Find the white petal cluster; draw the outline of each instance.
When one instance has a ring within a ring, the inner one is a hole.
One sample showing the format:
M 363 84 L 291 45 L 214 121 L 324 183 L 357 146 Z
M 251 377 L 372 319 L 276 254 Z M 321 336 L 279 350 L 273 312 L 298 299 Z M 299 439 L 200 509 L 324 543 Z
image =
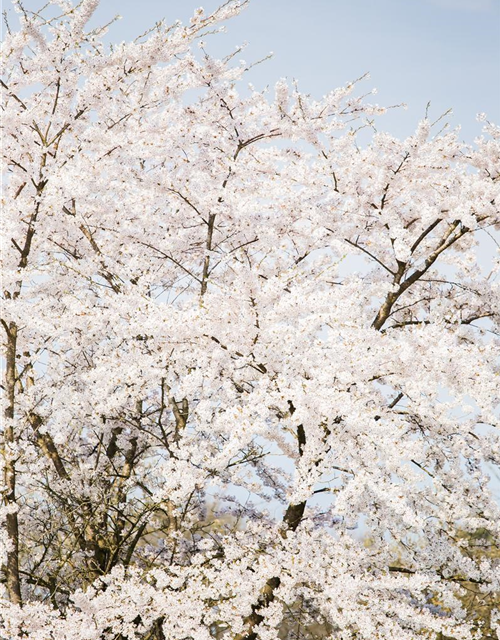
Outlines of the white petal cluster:
M 498 555 L 500 512 L 494 480 L 500 464 L 500 300 L 498 251 L 500 131 L 483 116 L 484 133 L 472 146 L 462 143 L 457 131 L 438 133 L 426 118 L 406 140 L 378 131 L 363 145 L 355 129 L 385 110 L 358 96 L 356 82 L 316 100 L 280 79 L 273 91 L 237 91 L 246 65 L 208 55 L 211 34 L 247 4 L 230 0 L 210 15 L 198 8 L 188 26 L 159 24 L 135 41 L 107 48 L 102 39 L 106 29 L 89 29 L 98 0 L 50 3 L 41 14 L 26 14 L 19 4 L 20 30 L 7 35 L 3 47 L 4 190 L 2 197 L 2 325 L 6 357 L 0 557 L 4 595 L 0 605 L 0 635 L 11 640 L 110 640 L 331 638 L 349 640 L 481 639 L 486 629 L 463 607 L 468 587 L 487 599 L 500 590 Z M 499 629 L 499 614 L 492 611 L 488 633 Z M 477 553 L 479 535 L 489 552 Z

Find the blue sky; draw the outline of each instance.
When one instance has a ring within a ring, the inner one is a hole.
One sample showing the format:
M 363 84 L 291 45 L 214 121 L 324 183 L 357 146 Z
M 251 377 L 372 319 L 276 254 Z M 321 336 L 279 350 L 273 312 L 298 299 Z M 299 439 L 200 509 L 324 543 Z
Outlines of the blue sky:
M 481 130 L 475 119 L 476 113 L 485 112 L 492 121 L 500 122 L 500 0 L 250 0 L 250 6 L 238 17 L 227 23 L 228 32 L 208 39 L 208 51 L 214 55 L 224 55 L 243 42 L 250 43 L 242 56 L 249 62 L 260 59 L 273 50 L 274 58 L 253 69 L 247 78 L 258 88 L 273 84 L 280 77 L 296 78 L 303 91 L 320 97 L 331 89 L 370 71 L 371 78 L 363 86 L 378 89 L 377 102 L 385 106 L 407 102 L 408 110 L 394 110 L 379 123 L 380 127 L 400 137 L 409 134 L 418 120 L 423 117 L 427 102 L 431 101 L 430 117 L 434 119 L 452 106 L 451 126 L 462 125 L 461 137 L 470 142 Z M 133 38 L 163 17 L 170 23 L 179 18 L 185 23 L 201 3 L 207 12 L 219 5 L 217 0 L 102 0 L 93 22 L 103 23 L 118 12 L 124 18 L 111 27 L 108 39 L 115 42 Z M 41 0 L 23 0 L 28 9 L 38 8 L 45 3 Z M 7 0 L 5 4 L 9 14 L 13 14 Z

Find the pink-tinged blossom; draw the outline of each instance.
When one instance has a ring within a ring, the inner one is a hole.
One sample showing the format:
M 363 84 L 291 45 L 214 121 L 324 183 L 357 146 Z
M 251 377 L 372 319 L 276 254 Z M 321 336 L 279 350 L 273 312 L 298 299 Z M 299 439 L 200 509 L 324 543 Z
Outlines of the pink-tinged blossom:
M 19 12 L 20 30 L 7 35 L 3 48 L 3 321 L 6 361 L 0 556 L 3 569 L 0 635 L 13 640 L 129 640 L 226 637 L 239 640 L 291 638 L 315 624 L 326 637 L 348 639 L 483 638 L 482 630 L 463 608 L 464 584 L 474 584 L 485 597 L 500 590 L 498 561 L 471 553 L 469 534 L 485 531 L 496 546 L 500 537 L 500 511 L 489 480 L 500 463 L 499 415 L 499 256 L 480 259 L 499 224 L 500 134 L 483 114 L 484 133 L 472 146 L 462 143 L 457 131 L 438 133 L 426 118 L 406 140 L 379 131 L 362 145 L 356 131 L 385 110 L 357 95 L 357 81 L 315 100 L 281 79 L 272 91 L 238 92 L 246 66 L 232 54 L 221 60 L 210 56 L 210 36 L 248 3 L 230 0 L 210 15 L 198 8 L 188 26 L 159 24 L 144 36 L 108 49 L 101 40 L 105 30 L 88 28 L 97 0 L 55 3 L 59 18 Z M 498 633 L 499 614 L 494 612 L 489 626 Z

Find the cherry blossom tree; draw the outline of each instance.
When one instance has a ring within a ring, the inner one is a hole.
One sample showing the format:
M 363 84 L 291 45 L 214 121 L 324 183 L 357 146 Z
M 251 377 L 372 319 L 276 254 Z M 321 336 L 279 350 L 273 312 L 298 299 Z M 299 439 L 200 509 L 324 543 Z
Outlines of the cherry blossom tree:
M 54 0 L 36 14 L 15 3 L 21 27 L 6 34 L 2 56 L 4 189 L 2 330 L 5 344 L 1 555 L 3 598 L 0 605 L 0 636 L 18 640 L 144 640 L 229 638 L 239 640 L 328 637 L 334 639 L 484 638 L 486 631 L 466 615 L 461 599 L 467 584 L 488 597 L 499 591 L 498 555 L 468 553 L 474 532 L 484 530 L 495 545 L 500 537 L 500 513 L 488 476 L 499 463 L 499 255 L 478 259 L 499 226 L 500 130 L 483 118 L 484 134 L 471 145 L 462 143 L 457 132 L 437 131 L 426 117 L 404 141 L 373 129 L 373 117 L 384 112 L 351 83 L 316 101 L 282 79 L 272 92 L 244 87 L 240 50 L 215 60 L 203 42 L 246 5 L 246 0 L 229 0 L 209 16 L 199 8 L 188 26 L 159 24 L 136 40 L 108 48 L 102 41 L 107 29 L 87 26 L 98 0 Z M 489 628 L 499 629 L 493 610 Z

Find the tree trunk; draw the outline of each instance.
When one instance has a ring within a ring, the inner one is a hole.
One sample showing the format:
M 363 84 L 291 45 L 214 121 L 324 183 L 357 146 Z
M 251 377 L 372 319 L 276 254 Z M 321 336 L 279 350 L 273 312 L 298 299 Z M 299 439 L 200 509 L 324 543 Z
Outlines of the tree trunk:
M 17 327 L 13 322 L 6 326 L 7 340 L 5 382 L 6 399 L 5 412 L 4 449 L 4 504 L 12 509 L 16 509 L 16 482 L 15 455 L 11 449 L 15 442 L 15 436 L 13 424 L 15 399 L 16 371 L 16 357 Z M 19 572 L 19 535 L 17 511 L 13 510 L 6 514 L 6 527 L 9 544 L 5 569 L 6 573 L 6 586 L 9 599 L 12 603 L 22 605 Z

